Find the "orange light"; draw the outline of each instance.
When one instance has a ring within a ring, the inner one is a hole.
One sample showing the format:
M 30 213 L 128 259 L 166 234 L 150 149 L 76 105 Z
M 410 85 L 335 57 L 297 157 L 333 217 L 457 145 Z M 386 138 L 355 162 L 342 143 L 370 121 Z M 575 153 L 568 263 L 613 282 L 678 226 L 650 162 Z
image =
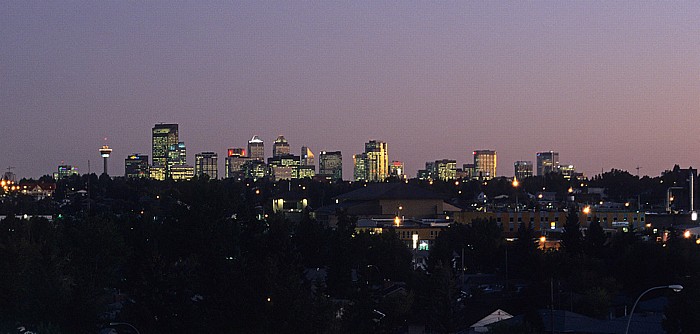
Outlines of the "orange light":
M 394 220 L 395 225 L 398 226 L 399 226 L 401 221 L 400 217 L 396 216 Z
M 512 186 L 516 188 L 519 186 L 519 181 L 516 179 L 515 178 L 512 182 Z
M 689 230 L 686 230 L 683 235 L 685 239 L 686 238 L 690 238 L 691 234 Z
M 591 210 L 590 207 L 591 206 L 587 206 L 583 208 L 582 212 L 585 214 L 589 214 Z
M 545 236 L 541 236 L 539 240 L 541 240 L 539 241 L 543 243 L 546 242 L 546 238 Z

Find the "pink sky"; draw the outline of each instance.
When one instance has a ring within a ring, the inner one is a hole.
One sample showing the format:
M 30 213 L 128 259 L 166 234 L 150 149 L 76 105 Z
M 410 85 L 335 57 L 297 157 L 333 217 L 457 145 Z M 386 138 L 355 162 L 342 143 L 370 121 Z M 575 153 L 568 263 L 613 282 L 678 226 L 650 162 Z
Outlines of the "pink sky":
M 469 162 L 474 149 L 495 149 L 499 156 L 498 174 L 512 176 L 514 160 L 535 160 L 535 151 L 558 150 L 562 163 L 572 163 L 589 176 L 614 168 L 630 170 L 642 165 L 641 174 L 657 175 L 675 164 L 698 167 L 698 144 L 700 52 L 700 5 L 696 2 L 583 1 L 541 2 L 464 1 L 435 3 L 402 1 L 296 2 L 175 3 L 135 0 L 108 2 L 5 2 L 0 13 L 0 141 L 0 169 L 12 165 L 19 176 L 36 177 L 53 172 L 61 160 L 87 171 L 88 159 L 96 172 L 102 169 L 98 149 L 106 136 L 114 151 L 109 170 L 118 175 L 123 173 L 123 158 L 135 151 L 150 155 L 150 130 L 155 122 L 179 122 L 181 139 L 187 144 L 190 164 L 198 151 L 215 151 L 223 158 L 228 147 L 243 147 L 255 133 L 265 140 L 269 156 L 274 138 L 283 133 L 296 153 L 306 144 L 317 154 L 321 150 L 342 150 L 345 179 L 352 177 L 352 154 L 361 152 L 369 138 L 387 141 L 391 160 L 403 160 L 411 177 L 429 160 L 456 159 L 459 165 Z

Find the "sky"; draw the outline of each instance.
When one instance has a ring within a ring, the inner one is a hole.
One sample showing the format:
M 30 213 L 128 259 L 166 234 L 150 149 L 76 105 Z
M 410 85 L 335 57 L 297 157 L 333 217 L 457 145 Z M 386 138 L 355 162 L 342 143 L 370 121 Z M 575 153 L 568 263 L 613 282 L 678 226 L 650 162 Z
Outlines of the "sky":
M 124 158 L 131 153 L 150 154 L 150 130 L 156 122 L 179 123 L 180 139 L 186 143 L 190 165 L 196 152 L 219 152 L 221 174 L 227 147 L 244 147 L 254 134 L 264 139 L 269 157 L 275 137 L 285 135 L 296 155 L 304 144 L 315 152 L 340 150 L 343 154 L 345 179 L 352 178 L 352 155 L 363 152 L 365 142 L 374 138 L 388 143 L 389 160 L 403 161 L 410 177 L 428 161 L 453 158 L 459 165 L 472 162 L 472 150 L 489 149 L 498 151 L 498 175 L 512 176 L 514 160 L 533 160 L 537 151 L 559 151 L 561 164 L 573 164 L 589 177 L 614 168 L 655 176 L 675 165 L 699 167 L 700 94 L 700 3 L 675 1 L 346 1 L 92 1 L 3 1 L 0 5 L 0 172 L 11 166 L 19 177 L 37 177 L 54 172 L 63 161 L 86 172 L 89 160 L 92 172 L 102 172 L 98 148 L 106 143 L 114 149 L 109 165 L 111 175 L 124 175 Z

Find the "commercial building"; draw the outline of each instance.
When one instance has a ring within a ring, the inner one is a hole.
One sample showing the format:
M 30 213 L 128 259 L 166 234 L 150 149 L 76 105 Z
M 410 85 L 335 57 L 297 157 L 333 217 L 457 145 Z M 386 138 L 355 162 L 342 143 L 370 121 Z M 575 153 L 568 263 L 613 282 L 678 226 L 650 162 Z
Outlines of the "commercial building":
M 243 171 L 243 165 L 251 159 L 246 156 L 246 150 L 242 148 L 229 148 L 227 151 L 227 156 L 225 160 L 225 178 L 244 178 Z
M 389 166 L 389 175 L 390 177 L 394 177 L 400 179 L 406 179 L 407 177 L 405 171 L 405 167 L 403 162 L 399 161 L 392 161 Z
M 302 146 L 301 148 L 300 163 L 301 166 L 311 166 L 315 171 L 315 156 L 311 150 L 306 146 Z
M 151 173 L 153 177 L 159 180 L 164 180 L 168 175 L 168 165 L 169 151 L 172 146 L 178 144 L 179 140 L 179 135 L 178 124 L 167 124 L 161 123 L 155 125 L 152 129 L 152 160 Z
M 371 140 L 365 144 L 366 166 L 366 179 L 369 181 L 383 181 L 389 176 L 388 165 L 389 167 L 387 144 L 386 142 L 375 140 Z
M 560 173 L 559 156 L 559 152 L 549 151 L 547 152 L 539 152 L 536 154 L 537 160 L 537 176 L 543 176 L 549 173 Z
M 294 179 L 298 178 L 299 174 L 300 158 L 299 156 L 287 154 L 282 156 L 275 156 L 268 159 L 268 164 L 270 171 L 272 177 L 274 181 L 287 180 Z
M 213 152 L 203 152 L 195 155 L 195 175 L 199 177 L 206 175 L 211 179 L 218 179 L 218 157 L 217 153 Z
M 489 180 L 496 177 L 497 167 L 497 155 L 495 151 L 491 150 L 475 150 L 473 154 L 475 169 L 475 177 L 481 180 Z
M 323 176 L 332 181 L 342 180 L 342 155 L 340 151 L 321 151 L 319 157 L 319 175 Z
M 276 139 L 273 144 L 273 157 L 278 157 L 291 154 L 290 153 L 290 146 L 288 142 L 285 138 L 285 137 L 281 135 L 276 138 Z
M 53 174 L 54 179 L 59 180 L 72 175 L 79 175 L 77 166 L 67 165 L 59 165 L 56 173 Z
M 367 155 L 364 153 L 353 155 L 353 179 L 356 181 L 364 181 L 368 180 L 367 169 Z
M 516 161 L 514 164 L 514 175 L 516 179 L 521 180 L 528 178 L 533 176 L 534 168 L 532 161 Z
M 256 134 L 248 142 L 248 153 L 250 158 L 264 163 L 265 158 L 264 143 Z
M 184 164 L 175 164 L 170 167 L 170 179 L 177 181 L 186 181 L 191 180 L 194 176 L 194 167 L 190 165 Z
M 134 154 L 128 156 L 125 160 L 125 178 L 145 178 L 150 177 L 150 172 L 148 159 L 149 159 L 148 155 Z

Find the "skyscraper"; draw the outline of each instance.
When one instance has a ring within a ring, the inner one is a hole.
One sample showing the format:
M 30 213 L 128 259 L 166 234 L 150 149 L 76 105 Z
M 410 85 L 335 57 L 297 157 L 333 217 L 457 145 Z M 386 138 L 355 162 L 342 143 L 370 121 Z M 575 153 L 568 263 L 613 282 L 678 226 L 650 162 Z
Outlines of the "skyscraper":
M 314 167 L 313 169 L 315 170 L 315 156 L 311 150 L 306 146 L 302 146 L 301 151 L 301 165 L 304 166 L 310 166 Z
M 398 178 L 399 179 L 405 179 L 406 177 L 404 163 L 400 161 L 392 161 L 389 166 L 389 176 Z
M 456 162 L 457 161 L 453 160 L 444 159 L 442 160 L 435 161 L 434 166 L 435 170 L 433 175 L 436 175 L 438 179 L 445 181 L 452 180 L 456 179 Z
M 168 176 L 167 172 L 168 162 L 169 150 L 172 145 L 177 145 L 179 141 L 178 124 L 165 124 L 161 123 L 155 125 L 152 129 L 152 163 L 151 172 L 156 179 L 163 180 Z
M 537 160 L 537 175 L 542 176 L 548 173 L 552 173 L 553 172 L 557 173 L 560 171 L 559 158 L 559 152 L 549 151 L 547 152 L 539 152 L 536 154 Z
M 178 143 L 169 147 L 167 164 L 168 170 L 173 166 L 171 165 L 180 164 L 187 164 L 187 158 L 186 147 L 184 142 L 178 142 Z
M 290 154 L 290 146 L 288 142 L 283 135 L 279 135 L 273 144 L 273 157 L 277 157 Z
M 389 166 L 387 144 L 385 142 L 376 140 L 371 140 L 365 144 L 366 166 L 366 179 L 369 181 L 384 181 L 388 176 L 388 168 Z
M 489 180 L 496 177 L 497 165 L 497 155 L 495 151 L 491 150 L 477 150 L 473 152 L 476 177 L 482 180 Z
M 243 172 L 243 166 L 245 162 L 251 160 L 246 155 L 246 150 L 243 148 L 230 148 L 227 152 L 227 156 L 225 162 L 225 178 L 231 178 L 235 177 L 242 178 L 244 177 Z
M 325 151 L 321 151 L 319 157 L 319 174 L 332 181 L 342 180 L 342 155 L 340 151 L 335 151 L 329 152 Z
M 533 166 L 532 161 L 516 161 L 514 164 L 514 175 L 517 180 L 522 180 L 526 178 L 534 176 L 533 175 Z
M 256 135 L 254 135 L 251 140 L 248 141 L 248 153 L 250 158 L 256 160 L 263 162 L 265 161 L 264 142 Z
M 149 165 L 148 160 L 148 155 L 132 154 L 125 159 L 125 177 L 130 178 L 141 178 L 150 177 Z
M 201 177 L 207 175 L 211 179 L 218 179 L 218 157 L 217 153 L 213 152 L 203 152 L 195 155 L 195 162 L 194 171 L 196 176 Z
M 103 159 L 103 173 L 108 175 L 108 158 L 109 158 L 112 151 L 112 150 L 109 146 L 105 145 L 103 145 L 99 150 L 100 154 Z
M 366 170 L 367 164 L 367 155 L 364 153 L 353 155 L 353 179 L 356 181 L 364 181 L 368 180 L 367 169 Z

